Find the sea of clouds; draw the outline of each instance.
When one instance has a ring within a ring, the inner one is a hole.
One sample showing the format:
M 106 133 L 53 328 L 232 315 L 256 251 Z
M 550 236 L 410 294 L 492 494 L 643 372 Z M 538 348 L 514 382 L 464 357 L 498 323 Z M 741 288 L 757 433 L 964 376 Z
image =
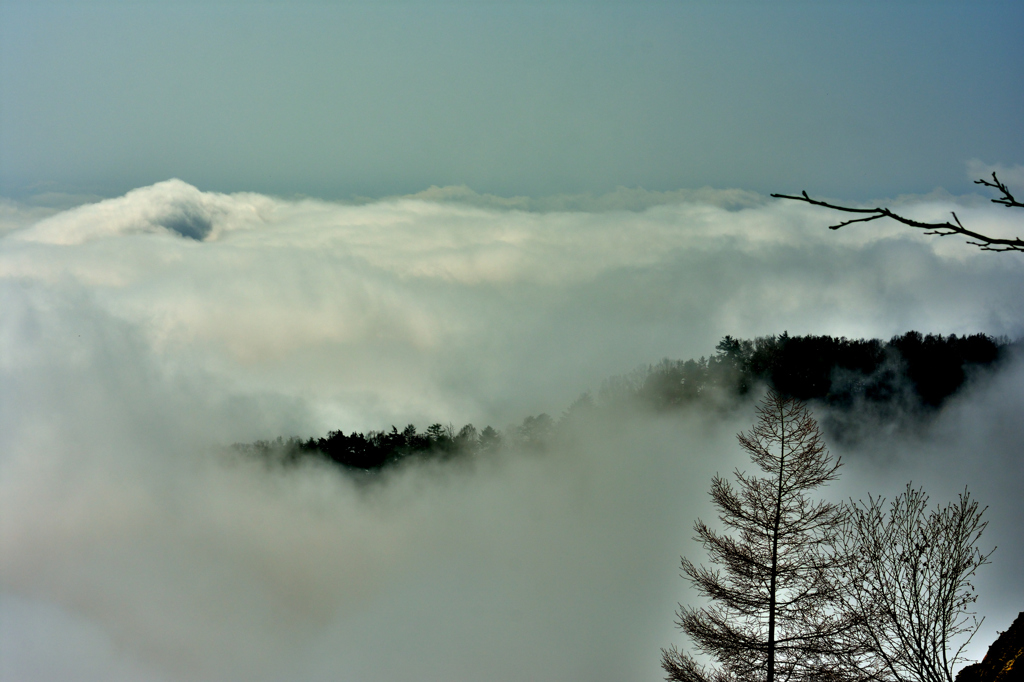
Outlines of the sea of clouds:
M 623 189 L 605 196 L 510 199 L 439 187 L 413 196 L 349 203 L 206 192 L 174 179 L 114 198 L 61 210 L 0 202 L 0 678 L 43 680 L 657 680 L 659 648 L 682 640 L 671 625 L 676 602 L 690 597 L 678 573 L 678 555 L 702 556 L 688 537 L 695 516 L 713 517 L 705 496 L 711 474 L 744 465 L 733 436 L 751 423 L 750 406 L 723 417 L 632 413 L 576 427 L 573 437 L 545 455 L 504 454 L 470 467 L 410 467 L 367 489 L 324 467 L 273 470 L 225 454 L 233 442 L 437 422 L 502 427 L 539 411 L 558 416 L 578 394 L 643 363 L 711 354 L 718 339 L 783 332 L 885 338 L 908 330 L 1021 336 L 1024 331 L 1024 259 L 881 224 L 828 231 L 832 214 L 734 189 L 660 193 Z M 1024 599 L 1014 568 L 1020 565 L 1024 366 L 1018 363 L 962 394 L 922 431 L 840 452 L 849 464 L 831 496 L 897 493 L 911 478 L 945 501 L 966 485 L 989 509 L 988 541 L 1001 546 L 979 580 L 979 611 L 990 616 L 976 653 L 1012 620 Z M 893 202 L 920 219 L 944 220 L 951 210 L 978 231 L 1013 231 L 1016 215 L 983 199 L 936 194 Z

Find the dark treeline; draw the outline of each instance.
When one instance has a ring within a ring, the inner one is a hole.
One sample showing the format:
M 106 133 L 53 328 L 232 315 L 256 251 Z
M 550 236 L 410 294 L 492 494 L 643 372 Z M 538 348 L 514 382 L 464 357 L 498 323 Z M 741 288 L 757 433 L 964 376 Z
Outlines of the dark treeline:
M 717 345 L 715 355 L 694 360 L 666 360 L 605 381 L 595 401 L 585 393 L 556 421 L 546 414 L 528 417 L 519 425 L 498 431 L 489 426 L 479 432 L 471 423 L 459 429 L 436 423 L 420 433 L 414 425 L 367 433 L 332 431 L 322 438 L 293 438 L 234 445 L 237 451 L 284 464 L 296 464 L 308 458 L 326 460 L 350 471 L 377 472 L 404 461 L 466 459 L 498 449 L 503 443 L 525 449 L 542 450 L 559 429 L 576 415 L 594 409 L 615 410 L 627 403 L 638 403 L 663 412 L 692 405 L 725 408 L 736 405 L 757 387 L 765 384 L 785 396 L 825 405 L 828 413 L 821 422 L 831 438 L 854 440 L 881 424 L 925 418 L 962 387 L 970 377 L 990 370 L 1018 344 L 980 334 L 967 336 L 922 334 L 912 331 L 886 341 L 781 334 L 742 340 L 727 336 Z
M 671 408 L 717 393 L 727 395 L 746 395 L 755 385 L 766 384 L 781 394 L 804 401 L 820 401 L 832 407 L 851 407 L 860 402 L 887 404 L 895 401 L 927 408 L 937 407 L 962 387 L 970 375 L 991 366 L 1008 353 L 1010 341 L 981 334 L 966 336 L 925 335 L 912 331 L 885 342 L 877 339 L 853 340 L 844 337 L 772 335 L 744 341 L 727 336 L 716 346 L 717 355 L 697 360 L 669 360 L 605 382 L 600 395 L 605 402 L 635 397 L 658 409 Z
M 393 425 L 389 431 L 352 432 L 346 436 L 341 430 L 329 432 L 326 437 L 303 440 L 293 437 L 286 440 L 279 437 L 272 441 L 257 441 L 251 444 L 235 444 L 235 450 L 284 464 L 296 464 L 307 458 L 325 459 L 348 470 L 378 471 L 410 458 L 448 459 L 471 456 L 496 449 L 501 444 L 501 435 L 489 425 L 480 432 L 470 423 L 456 432 L 453 427 L 435 423 L 420 433 L 412 423 L 400 431 Z

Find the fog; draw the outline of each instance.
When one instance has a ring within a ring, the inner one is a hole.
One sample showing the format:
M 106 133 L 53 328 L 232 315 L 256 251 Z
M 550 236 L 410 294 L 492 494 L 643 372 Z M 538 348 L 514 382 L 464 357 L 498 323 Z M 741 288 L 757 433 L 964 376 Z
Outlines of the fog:
M 579 422 L 547 453 L 506 452 L 466 465 L 422 465 L 400 469 L 365 487 L 327 467 L 270 468 L 231 454 L 231 442 L 437 422 L 502 427 L 543 411 L 558 416 L 582 391 L 596 391 L 604 378 L 662 358 L 710 355 L 719 338 L 783 332 L 886 337 L 909 330 L 1022 336 L 1024 260 L 884 225 L 830 232 L 829 214 L 734 189 L 660 193 L 623 189 L 608 195 L 509 200 L 452 187 L 359 204 L 208 193 L 173 179 L 112 199 L 59 211 L 5 202 L 0 213 L 0 678 L 39 680 L 660 680 L 658 648 L 684 641 L 672 624 L 676 603 L 692 598 L 678 572 L 678 555 L 703 556 L 689 538 L 695 517 L 714 518 L 705 495 L 711 475 L 745 465 L 733 435 L 752 421 L 750 404 L 724 416 L 695 412 L 657 416 L 627 408 L 614 418 Z M 1000 547 L 979 577 L 979 612 L 990 617 L 972 652 L 978 655 L 1024 604 L 1019 576 L 1024 389 L 1024 365 L 1017 361 L 992 380 L 971 386 L 921 429 L 834 449 L 847 463 L 831 498 L 897 493 L 909 479 L 925 485 L 937 502 L 951 498 L 966 485 L 989 510 L 985 542 Z M 976 197 L 936 194 L 892 200 L 921 219 L 942 219 L 951 210 L 980 232 L 1011 230 L 1013 214 Z

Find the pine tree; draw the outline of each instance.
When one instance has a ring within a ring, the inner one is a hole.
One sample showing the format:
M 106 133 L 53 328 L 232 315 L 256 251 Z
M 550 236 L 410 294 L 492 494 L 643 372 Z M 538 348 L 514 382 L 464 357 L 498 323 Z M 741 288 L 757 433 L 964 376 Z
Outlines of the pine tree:
M 677 624 L 691 638 L 697 651 L 713 658 L 717 665 L 701 666 L 693 657 L 674 648 L 663 650 L 662 664 L 671 682 L 702 682 L 708 680 L 774 680 L 836 679 L 842 667 L 843 636 L 851 627 L 839 606 L 838 575 L 843 559 L 833 550 L 843 518 L 843 506 L 812 499 L 808 492 L 837 478 L 840 462 L 830 457 L 817 424 L 803 403 L 769 391 L 758 408 L 756 423 L 749 432 L 738 434 L 739 443 L 766 476 L 749 475 L 737 469 L 735 486 L 716 474 L 712 482 L 711 496 L 726 532 L 718 533 L 699 519 L 694 529 L 716 569 L 709 569 L 682 558 L 682 571 L 702 597 L 712 600 L 704 609 L 680 605 Z

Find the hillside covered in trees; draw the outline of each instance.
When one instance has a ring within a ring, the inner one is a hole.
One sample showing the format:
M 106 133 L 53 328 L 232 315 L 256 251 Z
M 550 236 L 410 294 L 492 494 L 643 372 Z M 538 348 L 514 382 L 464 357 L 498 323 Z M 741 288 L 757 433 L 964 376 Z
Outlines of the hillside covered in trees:
M 771 335 L 743 341 L 727 335 L 717 346 L 714 356 L 685 360 L 665 360 L 604 381 L 595 400 L 586 392 L 556 420 L 546 414 L 531 416 L 501 432 L 489 426 L 480 431 L 470 423 L 459 429 L 436 422 L 420 433 L 415 425 L 365 433 L 332 431 L 323 437 L 277 439 L 233 446 L 237 452 L 282 464 L 296 464 L 310 457 L 328 461 L 352 472 L 377 472 L 407 460 L 424 459 L 447 460 L 467 458 L 497 449 L 503 443 L 539 451 L 575 413 L 593 409 L 620 410 L 631 404 L 662 412 L 694 406 L 726 411 L 738 405 L 764 384 L 783 394 L 824 407 L 821 422 L 830 439 L 857 440 L 869 429 L 895 428 L 926 419 L 970 380 L 991 374 L 1021 343 L 979 334 L 967 336 L 922 334 L 912 331 L 886 341 L 812 336 Z

